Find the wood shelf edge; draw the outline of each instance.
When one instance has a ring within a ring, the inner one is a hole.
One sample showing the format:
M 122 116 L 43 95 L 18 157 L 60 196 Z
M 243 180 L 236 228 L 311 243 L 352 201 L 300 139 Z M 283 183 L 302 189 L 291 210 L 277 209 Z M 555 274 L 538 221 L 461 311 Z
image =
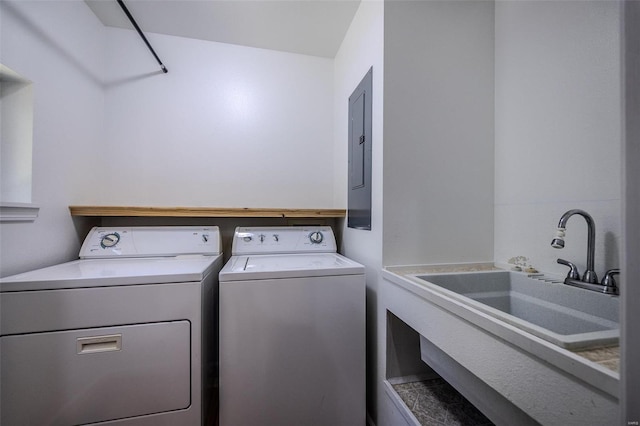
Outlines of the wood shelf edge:
M 132 206 L 69 206 L 70 214 L 74 216 L 107 217 L 244 217 L 267 218 L 342 218 L 346 216 L 346 209 L 302 209 L 236 208 L 192 207 L 154 207 Z

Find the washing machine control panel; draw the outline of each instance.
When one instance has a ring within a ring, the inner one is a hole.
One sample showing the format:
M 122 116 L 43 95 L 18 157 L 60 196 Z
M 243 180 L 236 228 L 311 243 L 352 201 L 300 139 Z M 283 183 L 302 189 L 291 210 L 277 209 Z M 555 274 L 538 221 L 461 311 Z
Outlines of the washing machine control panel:
M 100 246 L 103 248 L 115 247 L 120 240 L 120 235 L 119 233 L 114 231 L 102 236 L 100 239 Z
M 330 226 L 321 226 L 317 227 L 237 227 L 235 233 L 232 248 L 232 255 L 255 254 L 284 253 L 323 252 L 336 252 L 337 248 L 334 234 Z
M 129 227 L 125 228 L 107 227 L 94 227 L 87 236 L 80 251 L 80 258 L 138 257 L 174 256 L 185 255 L 216 255 L 221 253 L 221 241 L 218 227 L 178 226 L 169 226 L 165 227 Z

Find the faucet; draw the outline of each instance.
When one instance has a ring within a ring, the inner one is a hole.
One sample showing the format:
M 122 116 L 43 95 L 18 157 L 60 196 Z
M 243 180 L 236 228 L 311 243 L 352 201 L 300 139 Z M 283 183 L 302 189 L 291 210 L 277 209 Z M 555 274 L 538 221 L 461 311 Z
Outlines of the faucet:
M 566 224 L 569 218 L 576 214 L 581 216 L 585 219 L 588 229 L 587 252 L 587 262 L 585 274 L 581 278 L 577 268 L 573 263 L 563 259 L 557 259 L 557 263 L 567 266 L 571 269 L 564 281 L 565 284 L 602 292 L 608 294 L 620 294 L 612 275 L 619 274 L 619 269 L 614 269 L 607 271 L 602 283 L 598 283 L 597 275 L 594 269 L 595 245 L 595 223 L 593 219 L 586 211 L 578 209 L 573 209 L 564 213 L 560 219 L 557 229 L 555 238 L 551 241 L 551 246 L 558 249 L 563 249 L 565 244 L 564 240 L 566 228 Z
M 595 245 L 595 223 L 592 217 L 585 211 L 578 209 L 572 209 L 563 214 L 558 224 L 556 236 L 552 241 L 551 245 L 555 248 L 560 249 L 564 248 L 564 239 L 567 221 L 572 216 L 576 214 L 580 215 L 586 220 L 588 229 L 587 254 L 587 269 L 582 277 L 582 281 L 588 283 L 598 283 L 598 279 L 594 269 Z

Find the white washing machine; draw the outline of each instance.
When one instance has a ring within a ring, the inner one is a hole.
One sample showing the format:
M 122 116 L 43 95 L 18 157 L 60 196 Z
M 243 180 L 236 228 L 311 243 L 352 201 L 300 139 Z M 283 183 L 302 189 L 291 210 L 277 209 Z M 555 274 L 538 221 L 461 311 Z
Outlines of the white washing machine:
M 25 426 L 94 424 L 141 425 L 199 425 L 214 412 L 217 365 L 217 307 L 218 277 L 222 264 L 220 235 L 217 227 L 190 227 L 171 227 L 93 228 L 84 241 L 79 260 L 0 279 L 0 424 Z
M 236 228 L 232 247 L 232 256 L 220 273 L 220 426 L 364 425 L 366 416 L 365 359 L 365 284 L 364 267 L 336 253 L 335 237 L 330 227 L 294 227 L 268 228 Z

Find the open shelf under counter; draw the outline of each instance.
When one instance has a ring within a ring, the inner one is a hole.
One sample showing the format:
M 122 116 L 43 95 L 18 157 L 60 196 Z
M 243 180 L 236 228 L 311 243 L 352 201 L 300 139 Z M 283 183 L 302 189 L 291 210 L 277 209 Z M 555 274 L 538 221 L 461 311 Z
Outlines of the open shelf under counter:
M 272 208 L 229 208 L 207 207 L 159 207 L 137 206 L 68 206 L 72 216 L 99 217 L 208 217 L 212 218 L 219 217 L 235 218 L 239 217 L 260 218 L 344 218 L 347 210 L 341 209 L 294 209 Z

